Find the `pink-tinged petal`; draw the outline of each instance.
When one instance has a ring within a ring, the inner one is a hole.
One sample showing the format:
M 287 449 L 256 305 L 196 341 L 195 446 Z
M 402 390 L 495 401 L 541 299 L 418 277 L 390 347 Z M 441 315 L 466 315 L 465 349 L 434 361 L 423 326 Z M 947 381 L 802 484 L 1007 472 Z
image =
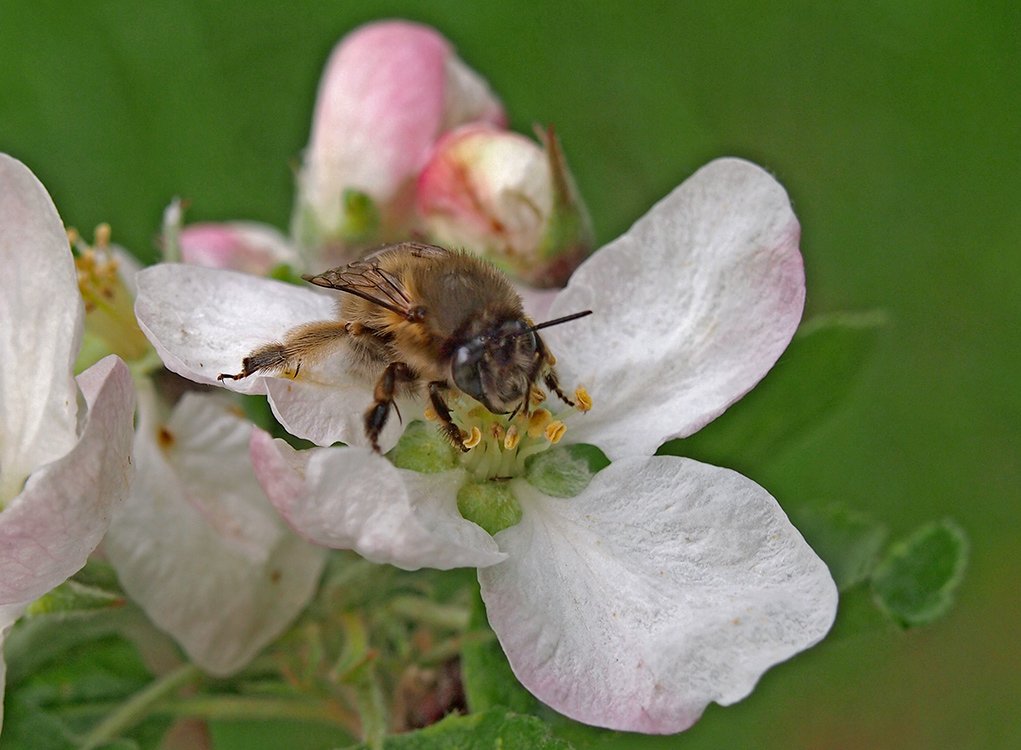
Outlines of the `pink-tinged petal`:
M 69 577 L 82 567 L 105 533 L 113 510 L 127 495 L 134 471 L 131 456 L 133 431 L 134 393 L 130 372 L 120 359 L 110 355 L 79 375 L 78 383 L 89 409 L 80 440 L 65 456 L 33 472 L 21 493 L 0 514 L 0 604 L 23 603 L 33 600 Z
M 282 234 L 276 229 L 268 225 L 252 222 L 230 222 L 226 223 L 200 223 L 187 226 L 180 231 L 179 242 L 182 259 L 186 263 L 213 268 L 230 269 L 263 276 L 280 264 L 297 262 L 297 254 Z
M 573 719 L 609 728 L 650 733 L 676 733 L 694 724 L 710 701 L 728 705 L 745 697 L 765 670 L 819 641 L 833 624 L 838 596 L 829 572 L 765 490 L 735 472 L 673 457 L 623 458 L 597 474 L 582 495 L 568 499 L 549 499 L 523 483 L 518 494 L 525 514 L 521 523 L 495 535 L 509 561 L 478 572 L 489 619 L 520 682 L 541 700 Z
M 347 375 L 340 368 L 334 377 L 322 367 L 314 373 L 303 373 L 298 379 L 280 378 L 266 378 L 266 387 L 271 408 L 278 421 L 291 434 L 308 440 L 320 446 L 329 446 L 337 442 L 358 446 L 370 446 L 364 427 L 364 414 L 374 402 L 374 383 Z M 401 419 L 393 410 L 378 440 L 381 450 L 386 451 L 395 445 L 403 432 L 404 426 L 422 414 L 423 402 L 419 399 L 398 398 L 396 403 Z M 338 357 L 338 364 L 343 365 L 343 359 Z
M 332 54 L 321 80 L 302 180 L 303 201 L 309 205 L 328 234 L 341 226 L 344 190 L 353 189 L 369 195 L 387 214 L 405 207 L 387 205 L 402 200 L 400 195 L 424 164 L 431 146 L 444 130 L 464 122 L 483 118 L 502 119 L 502 110 L 482 80 L 456 59 L 447 41 L 431 28 L 403 21 L 387 21 L 365 25 L 345 37 Z
M 297 453 L 285 443 L 258 431 L 252 436 L 252 463 L 271 501 L 296 531 L 315 543 L 330 547 L 353 550 L 372 562 L 391 564 L 407 570 L 425 568 L 485 567 L 506 559 L 491 537 L 477 525 L 463 519 L 457 509 L 456 494 L 465 477 L 461 471 L 425 474 L 397 469 L 382 457 L 365 448 L 320 448 Z
M 260 346 L 279 340 L 292 328 L 307 322 L 336 319 L 335 297 L 297 286 L 238 272 L 180 264 L 159 264 L 138 273 L 138 295 L 135 308 L 140 327 L 153 344 L 167 368 L 195 382 L 217 384 L 217 376 L 222 373 L 234 374 L 240 371 L 243 358 Z M 236 381 L 226 380 L 221 384 L 232 390 L 245 393 L 266 393 L 264 378 L 256 376 Z
M 73 365 L 80 345 L 83 315 L 73 259 L 61 219 L 47 191 L 26 166 L 6 154 L 0 154 L 0 508 L 18 494 L 31 471 L 66 454 L 76 442 L 77 394 L 73 378 Z
M 585 384 L 593 399 L 593 409 L 572 424 L 573 439 L 598 444 L 612 460 L 625 455 L 650 455 L 666 439 L 693 434 L 752 388 L 766 373 L 787 346 L 800 320 L 805 294 L 803 265 L 798 245 L 801 232 L 786 192 L 768 173 L 753 164 L 736 159 L 721 159 L 706 165 L 655 206 L 624 235 L 597 252 L 578 268 L 550 310 L 552 318 L 590 308 L 595 314 L 580 321 L 544 331 L 544 337 L 557 358 L 562 382 Z
M 142 421 L 135 444 L 139 475 L 129 500 L 115 513 L 104 547 L 125 589 L 156 625 L 176 638 L 194 662 L 210 673 L 223 676 L 237 671 L 290 624 L 312 597 L 325 559 L 323 551 L 292 534 L 269 503 L 254 475 L 248 448 L 252 425 L 233 411 L 229 402 L 219 395 L 190 393 L 184 396 L 164 425 L 156 420 L 154 395 L 142 399 Z

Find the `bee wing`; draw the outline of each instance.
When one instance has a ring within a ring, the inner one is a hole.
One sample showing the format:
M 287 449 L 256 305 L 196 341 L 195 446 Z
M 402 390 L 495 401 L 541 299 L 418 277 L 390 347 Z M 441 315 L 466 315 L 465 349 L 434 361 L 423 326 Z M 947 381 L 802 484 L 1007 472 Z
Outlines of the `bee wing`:
M 411 299 L 400 279 L 382 266 L 381 260 L 384 255 L 395 253 L 407 254 L 417 258 L 434 258 L 446 255 L 450 252 L 441 247 L 412 242 L 405 242 L 383 247 L 365 258 L 341 267 L 328 270 L 320 274 L 302 276 L 310 283 L 352 294 L 407 318 L 412 305 Z

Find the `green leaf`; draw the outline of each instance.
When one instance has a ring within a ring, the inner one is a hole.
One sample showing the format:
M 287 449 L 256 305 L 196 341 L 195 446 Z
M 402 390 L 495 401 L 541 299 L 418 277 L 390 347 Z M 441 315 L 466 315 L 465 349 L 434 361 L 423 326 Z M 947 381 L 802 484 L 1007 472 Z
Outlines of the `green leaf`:
M 802 325 L 786 351 L 763 381 L 729 410 L 692 437 L 669 442 L 660 449 L 659 454 L 690 456 L 713 463 L 748 466 L 767 460 L 777 451 L 820 421 L 847 395 L 874 347 L 885 318 L 880 312 L 846 313 L 816 317 Z
M 946 519 L 925 525 L 906 538 L 893 545 L 874 573 L 872 582 L 874 598 L 878 606 L 892 618 L 906 627 L 928 624 L 943 616 L 949 610 L 967 564 L 969 545 L 965 532 L 952 520 Z
M 540 705 L 537 699 L 522 687 L 513 673 L 501 647 L 489 626 L 484 605 L 477 589 L 473 599 L 468 632 L 465 637 L 461 653 L 462 678 L 468 707 L 473 713 L 497 707 L 504 707 L 519 713 L 534 713 Z
M 119 704 L 149 684 L 152 679 L 132 645 L 116 636 L 88 642 L 84 647 L 65 652 L 61 659 L 53 661 L 19 682 L 9 686 L 3 735 L 3 749 L 66 750 L 78 747 L 83 736 Z M 154 747 L 170 722 L 164 718 L 150 718 L 141 722 L 122 738 L 103 747 Z
M 388 737 L 382 746 L 386 750 L 479 750 L 491 748 L 495 750 L 571 750 L 573 745 L 554 736 L 549 727 L 536 717 L 521 715 L 501 709 L 494 709 L 461 717 L 453 715 L 420 731 Z M 368 750 L 368 745 L 358 745 L 356 750 Z
M 796 525 L 816 552 L 827 564 L 839 590 L 843 592 L 868 579 L 876 565 L 888 535 L 888 530 L 884 525 L 864 515 L 839 506 L 832 506 L 824 509 L 806 508 L 795 514 Z

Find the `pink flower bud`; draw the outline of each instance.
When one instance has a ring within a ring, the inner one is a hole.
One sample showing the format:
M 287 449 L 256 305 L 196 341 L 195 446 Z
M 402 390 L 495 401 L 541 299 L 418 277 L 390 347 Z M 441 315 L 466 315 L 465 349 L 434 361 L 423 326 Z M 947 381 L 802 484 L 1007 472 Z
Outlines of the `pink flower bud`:
M 543 133 L 544 147 L 521 135 L 486 125 L 469 125 L 454 131 L 441 140 L 418 180 L 417 207 L 430 237 L 439 244 L 470 249 L 531 284 L 538 286 L 562 286 L 576 266 L 590 253 L 593 244 L 589 218 L 566 167 L 560 147 L 552 133 Z
M 345 37 L 332 53 L 321 82 L 309 142 L 300 179 L 294 233 L 305 248 L 332 243 L 370 242 L 387 239 L 408 228 L 412 217 L 414 180 L 438 138 L 449 129 L 470 121 L 504 122 L 503 109 L 484 81 L 456 57 L 450 44 L 434 29 L 403 21 L 388 21 L 365 25 Z
M 215 268 L 238 270 L 257 275 L 266 275 L 275 267 L 283 263 L 293 263 L 296 256 L 284 237 L 272 227 L 252 222 L 233 222 L 229 223 L 202 223 L 190 225 L 181 229 L 178 239 L 182 260 L 187 263 Z

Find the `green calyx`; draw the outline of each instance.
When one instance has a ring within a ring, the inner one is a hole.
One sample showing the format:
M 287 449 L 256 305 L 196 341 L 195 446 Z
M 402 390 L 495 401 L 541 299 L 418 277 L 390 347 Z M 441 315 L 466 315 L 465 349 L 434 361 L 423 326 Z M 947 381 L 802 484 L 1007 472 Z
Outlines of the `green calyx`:
M 521 520 L 522 514 L 521 508 L 513 494 L 507 481 L 499 480 L 487 480 L 479 482 L 469 481 L 458 491 L 457 500 L 458 510 L 464 518 L 477 524 L 491 535 L 515 525 Z

